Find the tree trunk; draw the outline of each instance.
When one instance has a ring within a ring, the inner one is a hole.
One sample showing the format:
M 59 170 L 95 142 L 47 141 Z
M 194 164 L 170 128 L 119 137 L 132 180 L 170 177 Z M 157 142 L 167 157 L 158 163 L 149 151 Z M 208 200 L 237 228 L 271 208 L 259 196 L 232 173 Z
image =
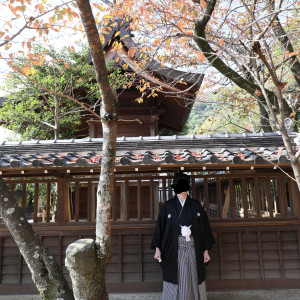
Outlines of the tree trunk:
M 258 101 L 257 100 L 260 111 L 261 116 L 260 120 L 261 128 L 263 132 L 271 132 L 273 131 L 271 126 L 270 123 L 269 119 L 269 115 L 267 111 L 264 106 L 259 102 L 261 101 Z
M 258 101 L 267 107 L 265 98 L 262 94 L 258 96 L 256 91 L 261 91 L 259 86 L 253 82 L 244 78 L 238 73 L 223 62 L 222 60 L 211 47 L 206 38 L 205 30 L 208 23 L 215 8 L 217 0 L 206 0 L 206 6 L 195 24 L 194 30 L 196 36 L 195 41 L 199 48 L 202 52 L 210 64 L 222 74 L 241 88 L 246 91 L 251 95 L 256 97 Z M 266 89 L 268 96 L 273 106 L 278 107 L 276 96 L 272 91 Z M 287 103 L 283 98 L 284 107 L 286 115 L 289 115 L 293 112 Z
M 243 89 L 253 95 L 255 94 L 255 90 L 261 91 L 261 88 L 255 83 L 245 79 L 223 62 L 211 47 L 206 38 L 205 31 L 207 25 L 214 11 L 217 0 L 206 0 L 206 5 L 195 24 L 195 33 L 197 37 L 195 40 L 198 46 L 212 66 L 216 68 L 219 72 Z M 276 94 L 270 91 L 265 89 L 266 94 L 266 98 L 261 95 L 257 98 L 265 105 L 267 97 L 270 101 L 279 111 L 280 121 L 279 131 L 281 131 L 284 144 L 290 157 L 291 163 L 299 190 L 300 190 L 300 165 L 299 160 L 295 156 L 295 152 L 284 125 L 284 120 L 292 111 L 285 100 L 283 99 L 280 87 L 280 83 L 276 75 L 275 70 L 271 70 L 268 64 L 268 70 L 272 78 Z M 270 106 L 270 113 L 275 114 L 273 108 Z M 267 61 L 262 59 L 262 55 L 258 57 L 263 60 L 264 64 L 267 65 Z M 259 41 L 257 41 L 258 45 Z
M 59 122 L 60 106 L 59 108 L 60 104 L 60 100 L 58 100 L 58 96 L 56 95 L 54 95 L 55 99 L 55 108 L 54 117 L 55 135 L 55 139 L 58 140 L 59 138 Z
M 90 294 L 89 290 L 97 291 L 97 298 L 94 299 L 108 300 L 108 295 L 106 290 L 105 279 L 106 266 L 110 262 L 111 256 L 111 207 L 114 179 L 114 171 L 116 147 L 116 136 L 118 115 L 117 111 L 118 105 L 117 93 L 110 86 L 105 60 L 98 32 L 89 1 L 87 0 L 77 0 L 77 3 L 82 21 L 89 43 L 97 80 L 101 94 L 101 106 L 100 111 L 103 133 L 103 142 L 101 166 L 101 170 L 98 187 L 97 194 L 96 227 L 95 254 L 97 261 L 99 276 L 92 278 L 89 285 L 84 287 L 87 289 L 86 294 Z M 89 298 L 80 298 L 80 300 L 87 299 Z
M 0 176 L 0 209 L 4 223 L 10 232 L 30 270 L 34 282 L 42 298 L 46 300 L 63 299 L 69 300 L 74 299 L 73 294 L 61 270 L 56 261 L 54 256 L 42 243 L 39 238 L 25 218 L 22 210 L 16 203 L 3 179 Z
M 288 51 L 290 53 L 295 53 L 293 46 L 290 40 L 281 24 L 279 17 L 277 16 L 271 25 L 274 33 L 282 45 L 284 51 Z M 290 69 L 299 88 L 300 88 L 300 63 L 298 60 L 297 55 L 291 55 L 289 61 Z M 268 0 L 268 2 L 267 6 L 270 13 L 274 12 L 275 6 L 275 1 L 273 0 Z

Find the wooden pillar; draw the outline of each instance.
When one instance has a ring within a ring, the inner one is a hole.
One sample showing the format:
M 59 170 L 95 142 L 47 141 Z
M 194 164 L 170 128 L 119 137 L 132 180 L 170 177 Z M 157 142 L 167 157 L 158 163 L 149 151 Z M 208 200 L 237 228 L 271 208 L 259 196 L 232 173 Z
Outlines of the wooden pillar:
M 97 192 L 96 194 L 97 190 L 97 183 L 92 182 L 92 186 L 91 199 L 92 197 L 91 206 L 91 221 L 95 222 L 96 218 L 96 204 L 97 206 L 96 202 Z M 115 186 L 114 191 L 115 191 L 116 186 L 114 182 L 114 188 Z
M 75 186 L 75 222 L 79 222 L 79 214 L 80 202 L 79 204 L 80 198 L 79 192 L 80 190 L 80 186 L 78 181 L 76 181 Z
M 120 185 L 120 219 L 123 220 L 128 220 L 128 181 L 126 178 L 125 182 L 121 182 Z
M 290 194 L 293 210 L 293 213 L 296 217 L 297 215 L 297 218 L 300 222 L 300 193 L 297 185 L 295 181 L 291 179 L 287 179 L 289 180 L 289 184 Z
M 92 181 L 89 180 L 88 183 L 88 194 L 87 211 L 87 217 L 88 221 L 91 221 L 92 219 L 92 210 L 91 212 L 92 206 L 92 202 L 94 202 L 92 197 Z
M 47 185 L 46 200 L 46 222 L 50 222 L 50 206 L 51 190 L 51 183 L 48 182 Z
M 89 121 L 91 122 L 88 122 L 89 126 L 89 135 L 91 138 L 95 138 L 96 136 L 96 132 L 95 123 L 93 121 Z
M 153 181 L 153 200 L 154 206 L 153 204 L 154 212 L 154 219 L 156 220 L 160 209 L 158 197 L 159 191 L 159 182 L 155 181 Z
M 4 238 L 2 237 L 0 237 L 0 285 L 2 281 L 2 266 L 3 254 L 3 250 Z
M 63 178 L 59 178 L 58 180 L 57 197 L 57 208 L 56 206 L 57 214 L 57 225 L 60 226 L 64 226 L 65 224 L 65 203 L 68 203 L 68 183 L 66 175 L 64 175 Z
M 34 210 L 33 219 L 33 223 L 37 223 L 38 206 L 39 194 L 39 184 L 37 183 L 35 183 L 34 196 Z

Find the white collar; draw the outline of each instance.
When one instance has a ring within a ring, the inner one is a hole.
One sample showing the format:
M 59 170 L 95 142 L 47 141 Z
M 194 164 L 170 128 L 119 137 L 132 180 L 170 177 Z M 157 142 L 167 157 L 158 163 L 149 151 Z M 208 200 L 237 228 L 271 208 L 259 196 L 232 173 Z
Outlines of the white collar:
M 178 196 L 177 197 L 182 207 L 184 206 L 187 196 L 183 201 L 180 200 Z

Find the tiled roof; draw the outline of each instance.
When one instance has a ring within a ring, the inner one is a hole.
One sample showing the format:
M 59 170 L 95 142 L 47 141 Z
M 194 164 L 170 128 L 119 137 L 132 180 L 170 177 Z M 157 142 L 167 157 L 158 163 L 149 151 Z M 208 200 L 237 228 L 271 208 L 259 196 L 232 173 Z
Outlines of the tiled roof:
M 280 133 L 263 133 L 261 134 L 238 134 L 191 136 L 126 137 L 118 138 L 117 145 L 116 166 L 121 165 L 157 165 L 172 164 L 187 165 L 224 164 L 228 165 L 245 164 L 253 164 L 258 165 L 272 163 L 278 163 L 289 164 L 289 156 L 283 144 Z M 56 167 L 93 167 L 97 166 L 101 163 L 103 138 L 92 138 L 90 139 L 81 139 L 45 141 L 28 141 L 12 142 L 0 141 L 0 170 L 16 168 L 32 168 L 43 167 L 47 168 Z M 296 133 L 290 133 L 291 141 L 296 137 Z

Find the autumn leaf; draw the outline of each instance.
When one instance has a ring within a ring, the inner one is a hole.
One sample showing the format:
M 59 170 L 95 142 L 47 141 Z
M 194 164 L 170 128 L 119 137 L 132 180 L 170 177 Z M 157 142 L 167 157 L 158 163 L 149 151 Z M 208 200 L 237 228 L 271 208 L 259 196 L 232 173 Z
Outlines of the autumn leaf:
M 5 45 L 5 50 L 9 50 L 11 48 L 12 44 L 13 43 L 9 43 Z
M 70 67 L 67 61 L 64 65 L 68 70 Z
M 222 46 L 224 42 L 224 39 L 222 37 L 219 41 L 219 45 Z
M 134 54 L 136 50 L 134 48 L 130 48 L 128 52 L 129 57 L 133 58 L 134 56 Z
M 117 62 L 115 63 L 118 63 L 120 59 L 120 57 L 116 57 L 115 61 Z
M 139 104 L 143 103 L 143 98 L 141 97 L 137 98 L 136 100 Z
M 43 58 L 42 56 L 40 60 L 30 60 L 32 64 L 37 65 L 42 65 L 45 59 L 46 55 L 43 56 Z
M 182 30 L 183 30 L 183 20 L 179 20 L 178 25 L 179 29 Z
M 105 39 L 103 35 L 100 35 L 100 39 L 102 46 L 105 42 Z
M 47 53 L 47 51 L 44 51 L 40 53 L 36 56 L 36 60 L 40 58 L 43 54 Z
M 203 61 L 205 58 L 204 54 L 201 52 L 197 54 L 197 58 L 201 61 Z
M 6 32 L 0 32 L 0 38 L 2 38 L 5 33 Z
M 300 52 L 298 51 L 294 52 L 286 52 L 286 55 L 291 56 L 296 56 L 300 54 Z
M 21 71 L 27 76 L 28 76 L 35 73 L 35 69 L 31 66 L 27 66 L 21 69 Z
M 206 6 L 206 1 L 205 0 L 201 0 L 201 7 L 204 9 Z
M 261 91 L 257 90 L 255 90 L 254 95 L 259 97 L 260 96 L 262 95 Z
M 78 80 L 78 82 L 79 84 L 82 80 L 80 77 Z
M 281 82 L 279 85 L 279 89 L 282 90 L 283 89 L 286 84 L 287 86 L 287 82 Z
M 17 14 L 16 10 L 12 5 L 8 4 L 9 7 L 12 13 L 18 18 L 21 16 L 18 14 Z

